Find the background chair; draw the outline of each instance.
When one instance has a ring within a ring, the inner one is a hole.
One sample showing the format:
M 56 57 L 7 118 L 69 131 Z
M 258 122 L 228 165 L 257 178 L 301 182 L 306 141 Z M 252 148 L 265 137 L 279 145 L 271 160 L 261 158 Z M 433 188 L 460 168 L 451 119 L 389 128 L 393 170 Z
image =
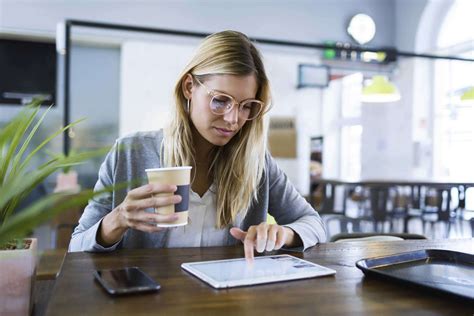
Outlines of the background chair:
M 464 236 L 464 223 L 468 223 L 467 227 L 471 228 L 471 234 L 474 238 L 474 187 L 469 187 L 465 185 L 461 185 L 463 186 L 458 187 L 458 199 L 459 201 L 458 206 L 455 211 L 457 216 L 457 219 L 460 223 L 460 227 L 461 235 Z
M 457 220 L 457 214 L 451 207 L 451 187 L 433 187 L 428 189 L 425 199 L 425 205 L 422 211 L 421 217 L 423 225 L 424 234 L 427 233 L 426 227 L 430 226 L 430 233 L 434 238 L 434 225 L 438 223 L 444 223 L 445 229 L 443 238 L 448 238 L 452 228 Z

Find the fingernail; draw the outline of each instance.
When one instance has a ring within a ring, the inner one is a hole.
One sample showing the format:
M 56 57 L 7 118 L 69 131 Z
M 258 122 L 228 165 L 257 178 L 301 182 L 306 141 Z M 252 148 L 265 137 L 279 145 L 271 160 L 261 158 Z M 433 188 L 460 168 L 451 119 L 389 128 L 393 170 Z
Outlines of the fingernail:
M 257 239 L 257 246 L 256 248 L 257 252 L 261 253 L 265 250 L 266 240 L 264 239 Z
M 269 251 L 274 250 L 275 246 L 275 241 L 273 240 L 267 240 L 266 247 L 266 251 Z

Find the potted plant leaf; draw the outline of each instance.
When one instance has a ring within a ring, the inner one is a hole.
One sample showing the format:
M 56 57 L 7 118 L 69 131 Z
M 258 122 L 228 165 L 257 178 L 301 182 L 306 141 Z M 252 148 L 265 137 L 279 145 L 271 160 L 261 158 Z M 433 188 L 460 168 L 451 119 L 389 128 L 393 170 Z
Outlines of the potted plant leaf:
M 0 129 L 0 315 L 25 315 L 31 313 L 36 265 L 37 260 L 36 256 L 37 240 L 30 238 L 24 238 L 37 226 L 64 211 L 85 203 L 95 195 L 108 191 L 96 192 L 89 190 L 72 193 L 68 191 L 53 193 L 38 200 L 21 210 L 17 209 L 20 202 L 37 186 L 53 173 L 64 168 L 81 163 L 92 157 L 104 154 L 106 149 L 83 153 L 75 153 L 67 156 L 55 157 L 33 168 L 32 159 L 38 155 L 51 140 L 60 135 L 78 122 L 63 127 L 41 140 L 39 145 L 31 149 L 32 141 L 50 108 L 39 115 L 41 101 L 37 100 L 26 106 L 10 122 Z
M 56 184 L 53 192 L 62 192 L 66 191 L 74 193 L 79 192 L 81 188 L 80 184 L 78 182 L 78 175 L 77 171 L 72 168 L 74 167 L 70 165 L 66 165 L 61 168 L 56 177 Z M 63 153 L 55 153 L 48 151 L 46 153 L 54 159 L 63 159 L 67 156 Z M 76 153 L 72 148 L 69 153 L 70 156 L 74 156 Z

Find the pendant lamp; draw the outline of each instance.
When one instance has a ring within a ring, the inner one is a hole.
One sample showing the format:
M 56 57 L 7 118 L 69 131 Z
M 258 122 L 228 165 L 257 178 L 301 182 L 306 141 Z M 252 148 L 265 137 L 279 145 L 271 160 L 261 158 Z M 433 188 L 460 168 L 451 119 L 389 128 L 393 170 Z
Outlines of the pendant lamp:
M 474 87 L 471 87 L 462 94 L 460 98 L 463 103 L 467 102 L 472 103 L 470 102 L 474 102 Z
M 375 103 L 381 103 L 394 102 L 400 100 L 401 98 L 400 94 L 396 86 L 388 80 L 388 77 L 378 75 L 373 77 L 371 82 L 363 88 L 362 93 L 362 102 Z

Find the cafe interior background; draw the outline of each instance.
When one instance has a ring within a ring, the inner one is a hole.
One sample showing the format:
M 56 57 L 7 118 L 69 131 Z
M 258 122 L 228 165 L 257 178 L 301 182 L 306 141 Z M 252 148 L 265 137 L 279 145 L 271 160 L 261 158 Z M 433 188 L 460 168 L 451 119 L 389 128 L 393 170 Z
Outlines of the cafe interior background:
M 227 29 L 238 30 L 257 40 L 257 46 L 261 49 L 272 86 L 273 106 L 269 114 L 269 149 L 297 189 L 321 213 L 327 224 L 329 237 L 342 232 L 410 233 L 423 235 L 430 239 L 471 237 L 474 233 L 474 170 L 472 164 L 474 153 L 474 19 L 474 0 L 284 0 L 128 1 L 28 1 L 0 0 L 0 113 L 0 125 L 5 125 L 38 90 L 51 97 L 49 101 L 54 104 L 39 132 L 38 140 L 66 123 L 87 117 L 64 137 L 56 138 L 48 147 L 48 152 L 80 151 L 112 145 L 116 138 L 132 132 L 159 129 L 165 124 L 171 105 L 171 94 L 178 75 L 205 34 Z M 76 210 L 35 230 L 40 249 L 66 247 L 81 210 Z M 73 168 L 81 188 L 93 188 L 103 157 L 97 157 L 86 164 Z M 46 180 L 24 201 L 25 205 L 56 190 L 58 174 Z M 377 91 L 385 88 L 386 93 L 378 96 Z M 21 93 L 13 96 L 8 89 Z M 45 154 L 36 163 L 48 158 Z

